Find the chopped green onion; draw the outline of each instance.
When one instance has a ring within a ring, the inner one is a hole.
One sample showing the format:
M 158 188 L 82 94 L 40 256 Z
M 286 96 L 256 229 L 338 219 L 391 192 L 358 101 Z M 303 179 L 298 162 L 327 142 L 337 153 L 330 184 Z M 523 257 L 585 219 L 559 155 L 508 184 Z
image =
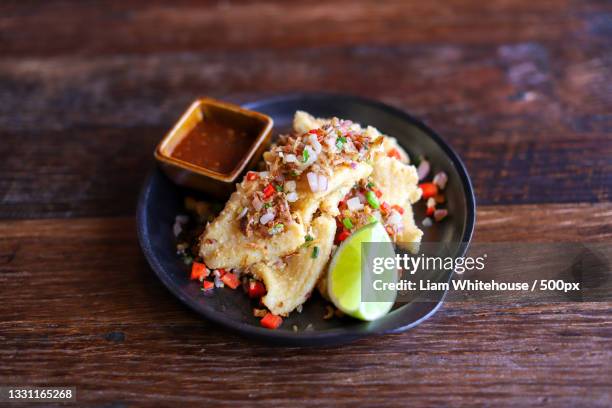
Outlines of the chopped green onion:
M 281 185 L 276 185 L 274 186 L 276 191 L 279 192 L 283 192 L 283 186 Z
M 380 208 L 380 205 L 378 200 L 374 192 L 370 190 L 366 192 L 365 196 L 368 203 L 372 208 L 376 209 Z
M 349 217 L 345 218 L 344 218 L 342 222 L 345 227 L 350 230 L 351 229 L 353 228 L 353 224 Z
M 373 188 L 375 185 L 374 183 L 370 181 L 370 182 L 367 183 L 366 187 L 369 189 Z
M 272 207 L 272 204 L 270 203 L 264 203 L 264 208 L 267 208 L 265 209 Z
M 311 257 L 314 259 L 316 259 L 318 257 L 319 253 L 319 247 L 317 246 L 316 245 L 313 249 Z
M 346 143 L 346 138 L 342 137 L 338 137 L 336 141 L 336 148 L 337 146 L 338 150 L 342 150 L 343 148 L 344 143 Z
M 292 175 L 290 176 L 297 177 L 298 175 L 298 174 L 296 170 L 292 170 L 290 174 Z
M 307 234 L 305 237 L 305 241 L 308 242 L 313 241 L 314 239 L 311 235 Z
M 370 223 L 374 223 L 378 221 L 378 220 L 375 216 L 371 215 L 368 218 L 368 222 Z
M 302 158 L 304 163 L 308 161 L 309 157 L 309 153 L 307 149 L 304 149 L 302 154 Z

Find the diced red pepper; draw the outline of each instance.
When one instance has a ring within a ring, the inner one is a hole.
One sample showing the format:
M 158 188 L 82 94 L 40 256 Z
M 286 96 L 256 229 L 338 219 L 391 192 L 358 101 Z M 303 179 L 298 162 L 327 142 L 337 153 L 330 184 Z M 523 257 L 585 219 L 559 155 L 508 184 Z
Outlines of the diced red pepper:
M 393 229 L 389 226 L 388 225 L 385 229 L 389 236 L 393 236 L 394 234 L 394 233 Z
M 264 327 L 270 329 L 275 329 L 279 327 L 282 323 L 283 319 L 279 316 L 275 315 L 271 313 L 267 313 L 260 321 L 260 324 Z
M 259 298 L 265 295 L 266 293 L 266 289 L 263 283 L 258 281 L 251 281 L 249 282 L 248 291 L 248 296 L 251 298 Z
M 422 197 L 425 199 L 436 196 L 438 193 L 438 188 L 436 184 L 429 182 L 431 183 L 425 183 L 419 184 L 419 187 L 422 191 Z
M 237 276 L 233 273 L 225 273 L 221 278 L 221 279 L 224 284 L 228 286 L 232 289 L 236 289 L 240 284 L 240 282 Z
M 399 151 L 395 148 L 393 148 L 387 152 L 387 156 L 390 157 L 395 158 L 399 160 L 401 160 L 401 156 Z
M 249 171 L 246 176 L 246 180 L 248 181 L 252 181 L 256 180 L 259 177 L 257 173 L 252 171 Z
M 265 197 L 266 199 L 270 197 L 274 194 L 275 190 L 275 189 L 272 184 L 268 184 L 264 189 L 263 191 L 264 195 L 264 199 Z
M 435 211 L 435 207 L 427 207 L 426 210 L 426 214 L 427 216 L 431 216 L 433 215 Z
M 191 279 L 194 280 L 198 280 L 202 279 L 207 276 L 207 271 L 205 263 L 193 262 L 191 272 Z
M 380 206 L 380 208 L 383 214 L 385 214 L 389 213 L 391 209 L 390 205 L 386 202 L 383 202 Z
M 219 277 L 223 277 L 227 272 L 225 269 L 221 268 L 217 269 L 217 270 L 219 273 Z
M 202 286 L 202 287 L 205 291 L 212 290 L 214 287 L 214 283 L 210 281 L 204 280 Z
M 338 233 L 337 240 L 336 238 L 337 243 L 343 242 L 345 239 L 349 237 L 351 233 L 347 230 L 343 228 L 339 234 Z
M 401 206 L 397 205 L 393 205 L 392 208 L 396 210 L 399 214 L 403 215 L 404 214 L 404 210 Z
M 382 196 L 382 192 L 379 190 L 375 188 L 372 188 L 372 190 L 378 199 L 379 198 Z
M 318 134 L 318 129 L 312 129 L 307 132 L 310 134 Z

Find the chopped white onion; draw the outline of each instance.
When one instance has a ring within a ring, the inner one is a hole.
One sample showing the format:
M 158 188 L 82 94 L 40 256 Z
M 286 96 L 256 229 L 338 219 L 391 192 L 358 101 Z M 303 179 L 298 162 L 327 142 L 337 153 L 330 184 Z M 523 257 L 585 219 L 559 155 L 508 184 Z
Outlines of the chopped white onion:
M 318 185 L 319 191 L 323 191 L 321 192 L 327 191 L 328 187 L 328 181 L 327 177 L 323 175 L 319 175 L 318 178 Z
M 430 164 L 427 160 L 423 159 L 422 159 L 417 169 L 417 173 L 418 175 L 419 181 L 424 179 L 428 174 L 430 170 Z
M 248 210 L 247 207 L 244 207 L 238 216 L 238 219 L 240 219 L 244 217 L 247 213 Z
M 268 177 L 269 176 L 269 172 L 267 171 L 263 171 L 259 173 L 260 178 L 264 179 Z
M 430 227 L 432 226 L 432 222 L 431 218 L 428 217 L 426 218 L 422 221 L 423 226 L 426 227 Z
M 318 157 L 316 152 L 309 146 L 305 146 L 304 150 L 308 152 L 308 159 L 304 164 L 307 166 L 315 162 L 317 158 Z
M 434 176 L 433 181 L 440 189 L 444 189 L 446 185 L 448 180 L 448 175 L 444 172 L 439 172 Z
M 426 205 L 429 208 L 435 207 L 436 203 L 435 199 L 432 197 L 431 197 L 427 200 Z
M 349 211 L 358 211 L 364 208 L 364 206 L 360 201 L 358 197 L 353 197 L 346 202 Z
M 401 224 L 402 222 L 402 216 L 397 211 L 393 210 L 387 221 L 390 224 L 394 226 L 397 226 Z
M 185 224 L 189 221 L 189 217 L 186 215 L 177 215 L 175 218 L 175 222 L 177 222 L 181 224 Z
M 284 188 L 287 192 L 292 192 L 296 190 L 296 183 L 294 180 L 290 180 L 285 183 Z
M 176 221 L 173 226 L 173 233 L 175 237 L 178 237 L 182 231 L 182 224 L 177 221 Z
M 322 151 L 322 147 L 317 138 L 317 135 L 313 134 L 309 135 L 308 139 L 310 143 L 314 149 L 314 151 L 318 154 Z
M 271 221 L 274 220 L 275 216 L 274 213 L 270 212 L 266 212 L 265 214 L 260 217 L 260 223 L 262 224 L 266 224 Z
M 298 200 L 298 194 L 295 192 L 290 192 L 286 197 L 287 201 L 292 203 Z
M 224 283 L 222 281 L 219 277 L 215 277 L 214 282 L 215 287 L 220 288 L 224 287 Z
M 287 154 L 284 158 L 284 162 L 287 163 L 297 163 L 297 157 L 293 154 Z
M 307 172 L 307 178 L 309 185 L 310 188 L 312 192 L 316 192 L 319 191 L 318 179 L 318 175 L 317 174 L 313 172 L 309 172 L 308 174 Z

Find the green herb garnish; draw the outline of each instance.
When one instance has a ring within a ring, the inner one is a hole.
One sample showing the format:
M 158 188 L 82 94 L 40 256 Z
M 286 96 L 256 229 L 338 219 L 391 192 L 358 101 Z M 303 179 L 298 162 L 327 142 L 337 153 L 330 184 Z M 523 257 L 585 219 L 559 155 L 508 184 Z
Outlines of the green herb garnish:
M 310 156 L 308 150 L 306 149 L 304 149 L 302 155 L 302 159 L 305 164 L 308 160 Z
M 342 222 L 345 227 L 350 230 L 351 229 L 353 228 L 353 224 L 349 217 L 345 218 L 344 218 Z
M 312 253 L 311 258 L 316 259 L 318 257 L 319 253 L 319 247 L 317 246 L 316 245 L 313 249 Z
M 275 185 L 274 187 L 277 192 L 283 192 L 283 186 L 281 185 Z
M 365 196 L 368 203 L 372 208 L 376 209 L 380 208 L 380 205 L 378 200 L 374 192 L 370 190 L 366 192 Z
M 346 138 L 344 137 L 338 137 L 336 141 L 336 148 L 337 146 L 338 150 L 342 150 L 343 148 L 345 142 L 346 144 Z

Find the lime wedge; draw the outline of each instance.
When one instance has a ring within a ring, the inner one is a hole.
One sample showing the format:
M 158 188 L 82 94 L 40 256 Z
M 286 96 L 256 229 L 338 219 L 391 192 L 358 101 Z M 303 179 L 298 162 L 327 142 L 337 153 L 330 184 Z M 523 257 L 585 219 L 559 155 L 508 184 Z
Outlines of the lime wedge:
M 373 258 L 380 257 L 396 257 L 392 242 L 384 228 L 378 221 L 363 227 L 356 231 L 343 242 L 335 253 L 330 263 L 328 275 L 328 291 L 330 298 L 336 307 L 346 314 L 359 319 L 369 321 L 382 317 L 389 311 L 395 302 L 396 292 L 389 290 L 375 290 L 373 284 L 375 280 L 379 280 L 378 285 L 397 282 L 397 272 L 394 268 L 386 268 L 379 274 L 374 274 L 371 267 Z M 371 266 L 364 268 L 362 277 L 362 261 Z M 375 243 L 369 245 L 361 246 L 364 242 Z M 362 294 L 362 281 L 365 286 Z

